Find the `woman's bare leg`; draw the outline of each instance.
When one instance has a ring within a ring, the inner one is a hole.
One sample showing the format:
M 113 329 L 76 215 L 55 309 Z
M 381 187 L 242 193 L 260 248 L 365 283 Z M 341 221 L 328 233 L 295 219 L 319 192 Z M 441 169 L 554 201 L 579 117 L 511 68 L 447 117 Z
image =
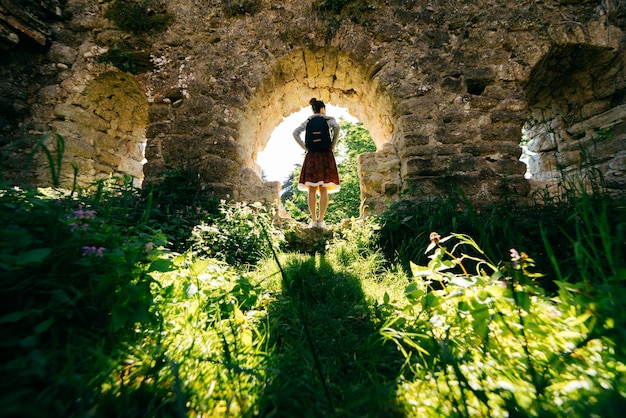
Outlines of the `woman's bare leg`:
M 328 189 L 325 187 L 320 186 L 319 188 L 320 192 L 320 202 L 319 215 L 318 220 L 322 222 L 327 208 L 329 200 L 328 199 Z
M 308 186 L 308 207 L 311 214 L 312 223 L 313 222 L 317 222 L 318 218 L 316 215 L 317 210 L 316 212 L 317 203 L 316 194 L 318 187 Z

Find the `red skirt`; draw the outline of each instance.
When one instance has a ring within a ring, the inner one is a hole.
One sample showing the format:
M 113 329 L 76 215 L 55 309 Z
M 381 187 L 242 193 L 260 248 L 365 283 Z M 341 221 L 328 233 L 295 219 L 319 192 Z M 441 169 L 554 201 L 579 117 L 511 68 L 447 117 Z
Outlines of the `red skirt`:
M 321 186 L 327 188 L 329 193 L 334 193 L 340 191 L 340 185 L 337 167 L 333 152 L 332 150 L 318 152 L 310 151 L 306 153 L 299 178 L 298 189 L 302 191 L 308 191 L 309 185 L 314 187 Z

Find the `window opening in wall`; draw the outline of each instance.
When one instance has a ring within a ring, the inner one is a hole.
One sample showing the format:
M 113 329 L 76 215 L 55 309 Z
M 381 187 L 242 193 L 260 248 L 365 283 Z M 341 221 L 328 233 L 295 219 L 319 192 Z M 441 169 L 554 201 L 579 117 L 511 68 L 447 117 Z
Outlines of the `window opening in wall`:
M 522 149 L 522 154 L 520 157 L 520 161 L 526 165 L 526 169 L 525 178 L 529 179 L 532 178 L 532 174 L 530 170 L 530 166 L 532 159 L 537 153 L 533 152 L 528 149 L 528 144 L 530 140 L 527 129 L 523 128 L 522 131 L 522 137 L 520 142 L 520 146 Z

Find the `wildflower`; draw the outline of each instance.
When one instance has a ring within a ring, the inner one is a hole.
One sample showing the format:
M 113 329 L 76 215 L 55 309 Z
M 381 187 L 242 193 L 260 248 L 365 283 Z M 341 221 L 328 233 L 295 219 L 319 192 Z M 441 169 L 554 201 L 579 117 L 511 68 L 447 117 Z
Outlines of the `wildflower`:
M 75 217 L 78 219 L 90 219 L 95 217 L 96 213 L 94 210 L 87 210 L 83 209 L 83 205 L 80 205 L 78 209 L 74 211 Z
M 512 248 L 511 250 L 510 248 L 511 261 L 512 259 L 513 266 L 515 269 L 519 269 L 519 262 L 521 258 L 520 255 L 516 249 Z
M 102 257 L 103 255 L 103 251 L 106 249 L 103 247 L 88 246 L 84 246 L 82 247 L 83 253 L 82 251 L 82 256 L 85 256 L 94 255 L 98 257 Z
M 431 232 L 430 235 L 430 239 L 431 243 L 435 244 L 435 245 L 439 244 L 440 239 L 441 241 L 441 236 L 436 232 Z
M 85 230 L 89 228 L 89 223 L 73 222 L 69 224 L 69 225 L 71 232 L 74 232 L 80 229 Z

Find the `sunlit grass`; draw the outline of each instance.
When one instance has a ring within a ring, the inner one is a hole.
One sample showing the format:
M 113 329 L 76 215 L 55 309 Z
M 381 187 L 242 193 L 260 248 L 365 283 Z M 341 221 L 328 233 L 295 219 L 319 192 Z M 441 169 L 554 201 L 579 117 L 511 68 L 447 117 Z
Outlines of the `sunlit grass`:
M 603 206 L 581 200 L 569 207 L 575 228 L 571 234 L 562 222 L 563 241 L 553 230 L 545 232 L 542 266 L 553 264 L 561 273 L 539 271 L 535 255 L 518 246 L 503 248 L 494 236 L 488 246 L 507 256 L 497 258 L 470 235 L 453 232 L 429 237 L 419 231 L 395 248 L 418 257 L 392 257 L 393 249 L 380 246 L 380 219 L 346 221 L 318 239 L 323 243 L 308 253 L 289 251 L 283 233 L 272 226 L 270 209 L 255 205 L 218 203 L 208 209 L 181 207 L 121 186 L 71 194 L 52 190 L 23 190 L 5 187 L 0 195 L 0 277 L 3 289 L 0 323 L 3 380 L 0 393 L 3 416 L 44 417 L 116 416 L 123 417 L 297 416 L 301 417 L 438 416 L 619 416 L 625 404 L 624 301 L 620 234 L 626 222 L 608 199 Z M 422 212 L 396 219 L 400 229 L 423 223 L 453 229 L 446 221 L 451 206 L 445 204 L 441 212 L 426 220 Z M 479 235 L 484 241 L 502 220 L 497 213 Z M 531 231 L 536 246 L 543 245 L 539 229 Z M 544 225 L 550 225 L 549 209 L 543 207 Z M 527 243 L 520 228 L 518 243 Z

